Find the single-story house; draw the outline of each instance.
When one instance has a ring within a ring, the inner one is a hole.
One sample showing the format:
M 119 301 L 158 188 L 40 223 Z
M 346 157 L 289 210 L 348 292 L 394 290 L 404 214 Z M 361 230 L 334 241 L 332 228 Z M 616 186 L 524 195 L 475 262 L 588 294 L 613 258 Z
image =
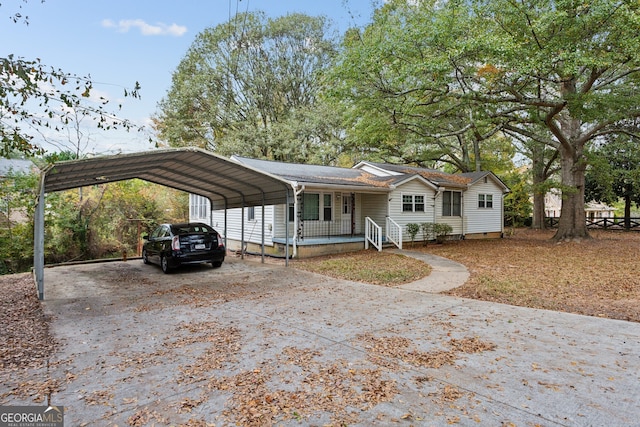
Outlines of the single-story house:
M 452 227 L 452 236 L 459 238 L 498 238 L 503 235 L 504 195 L 510 190 L 493 172 L 481 172 L 450 174 L 430 169 L 363 161 L 351 168 L 285 163 L 232 156 L 232 160 L 246 166 L 283 179 L 291 185 L 293 197 L 289 204 L 260 206 L 211 211 L 207 198 L 190 194 L 190 221 L 206 222 L 226 235 L 228 249 L 259 253 L 263 241 L 267 254 L 279 256 L 285 253 L 284 247 L 288 244 L 295 258 L 363 249 L 371 244 L 381 250 L 383 241 L 400 247 L 411 239 L 405 228 L 410 223 L 446 223 Z M 422 240 L 420 232 L 415 240 Z

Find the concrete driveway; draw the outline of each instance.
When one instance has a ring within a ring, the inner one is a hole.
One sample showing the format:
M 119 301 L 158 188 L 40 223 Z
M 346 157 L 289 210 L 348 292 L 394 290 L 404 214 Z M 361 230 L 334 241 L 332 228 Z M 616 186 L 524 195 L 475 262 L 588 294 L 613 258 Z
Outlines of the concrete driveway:
M 450 297 L 423 291 L 418 287 L 391 288 L 337 280 L 291 268 L 231 258 L 219 269 L 197 265 L 166 276 L 158 268 L 135 261 L 60 267 L 45 270 L 45 311 L 52 316 L 52 332 L 63 344 L 48 372 L 61 387 L 50 403 L 64 406 L 67 425 L 139 426 L 144 425 L 277 425 L 520 426 L 640 426 L 640 324 L 530 309 Z

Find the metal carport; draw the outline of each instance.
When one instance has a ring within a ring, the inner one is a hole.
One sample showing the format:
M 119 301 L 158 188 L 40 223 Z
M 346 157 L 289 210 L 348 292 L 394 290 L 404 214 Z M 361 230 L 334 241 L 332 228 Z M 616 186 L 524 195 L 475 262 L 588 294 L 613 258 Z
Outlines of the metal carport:
M 41 174 L 34 220 L 34 271 L 39 299 L 44 299 L 44 212 L 46 193 L 136 178 L 205 197 L 210 200 L 212 210 L 216 210 L 278 204 L 289 204 L 293 189 L 288 181 L 241 164 L 198 148 L 179 148 L 100 157 L 55 163 L 46 168 Z M 264 257 L 264 215 L 262 225 L 262 244 Z M 285 260 L 289 258 L 287 244 Z M 288 236 L 288 218 L 286 222 Z M 244 228 L 241 239 L 244 240 Z

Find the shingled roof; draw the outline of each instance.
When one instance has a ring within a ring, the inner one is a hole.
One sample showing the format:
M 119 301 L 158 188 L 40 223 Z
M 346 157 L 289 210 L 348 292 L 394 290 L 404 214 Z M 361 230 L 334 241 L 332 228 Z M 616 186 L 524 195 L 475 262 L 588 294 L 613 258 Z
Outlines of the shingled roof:
M 275 162 L 276 161 L 260 160 L 237 156 L 233 156 L 232 159 L 248 166 L 277 176 L 284 179 L 302 184 L 313 184 L 336 185 L 354 186 L 384 188 L 388 188 L 397 180 L 396 177 L 380 177 L 358 169 L 316 165 Z
M 382 189 L 386 188 L 390 190 L 395 185 L 413 177 L 419 176 L 431 183 L 436 187 L 443 187 L 466 188 L 470 185 L 487 176 L 492 176 L 502 186 L 507 189 L 506 185 L 490 172 L 476 172 L 456 174 L 450 174 L 438 170 L 402 165 L 370 162 L 366 161 L 361 163 L 380 170 L 381 175 L 374 174 L 359 167 L 349 168 L 304 164 L 288 163 L 248 158 L 234 155 L 231 159 L 248 166 L 299 184 L 332 185 Z
M 450 174 L 434 169 L 422 168 L 404 165 L 396 165 L 383 163 L 367 162 L 363 162 L 385 170 L 408 175 L 419 175 L 438 186 L 448 186 L 465 187 L 473 181 L 473 179 L 465 174 Z

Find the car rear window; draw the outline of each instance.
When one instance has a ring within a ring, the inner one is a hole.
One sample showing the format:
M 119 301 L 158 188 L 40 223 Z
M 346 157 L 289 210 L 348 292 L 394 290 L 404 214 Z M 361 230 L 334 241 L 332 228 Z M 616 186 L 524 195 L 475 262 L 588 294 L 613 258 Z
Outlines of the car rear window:
M 184 235 L 184 234 L 199 233 L 212 233 L 213 231 L 214 230 L 209 227 L 204 225 L 187 225 L 176 228 L 177 234 Z

